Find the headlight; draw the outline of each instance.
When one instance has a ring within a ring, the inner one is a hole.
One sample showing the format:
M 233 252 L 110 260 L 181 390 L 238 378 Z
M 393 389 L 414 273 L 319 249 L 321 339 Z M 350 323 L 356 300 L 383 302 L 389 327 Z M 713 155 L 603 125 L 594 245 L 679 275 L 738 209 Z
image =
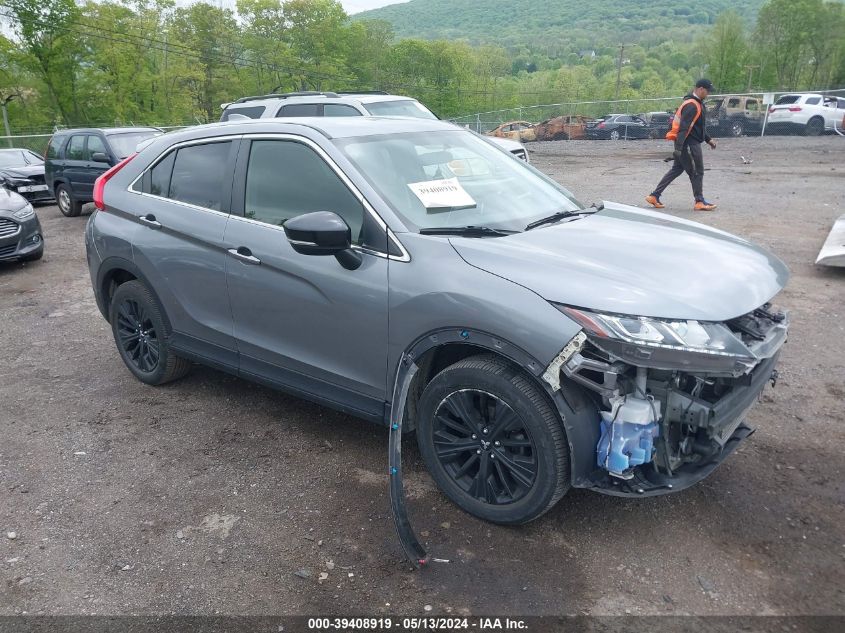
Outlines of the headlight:
M 594 345 L 613 355 L 636 365 L 666 369 L 682 369 L 690 371 L 724 371 L 732 373 L 743 373 L 757 364 L 757 359 L 736 335 L 725 324 L 684 320 L 668 320 L 646 317 L 611 315 L 556 305 L 558 309 L 581 325 Z
M 13 217 L 19 220 L 25 220 L 30 218 L 35 214 L 34 210 L 31 204 L 27 204 L 26 206 L 17 211 L 13 213 Z

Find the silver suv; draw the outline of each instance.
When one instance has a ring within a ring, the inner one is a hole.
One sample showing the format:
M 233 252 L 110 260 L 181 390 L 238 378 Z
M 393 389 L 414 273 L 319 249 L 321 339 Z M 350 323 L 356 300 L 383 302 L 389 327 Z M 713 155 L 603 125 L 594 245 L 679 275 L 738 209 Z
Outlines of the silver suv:
M 413 98 L 376 91 L 364 93 L 300 92 L 244 97 L 232 103 L 225 103 L 220 106 L 223 110 L 221 121 L 247 118 L 334 117 L 366 116 L 419 118 L 433 120 L 439 118 L 422 104 Z M 508 138 L 490 137 L 489 141 L 522 160 L 530 162 L 528 151 L 520 142 Z
M 615 495 L 646 496 L 681 490 L 704 478 L 752 432 L 744 416 L 773 374 L 789 321 L 769 303 L 787 282 L 788 270 L 777 257 L 743 239 L 684 219 L 618 204 L 585 207 L 560 185 L 466 130 L 438 120 L 355 117 L 237 120 L 162 135 L 98 179 L 94 193 L 97 209 L 86 226 L 86 246 L 94 293 L 127 368 L 140 380 L 154 386 L 182 377 L 195 361 L 379 423 L 414 428 L 421 453 L 436 482 L 455 503 L 477 517 L 504 524 L 524 523 L 543 514 L 573 486 Z

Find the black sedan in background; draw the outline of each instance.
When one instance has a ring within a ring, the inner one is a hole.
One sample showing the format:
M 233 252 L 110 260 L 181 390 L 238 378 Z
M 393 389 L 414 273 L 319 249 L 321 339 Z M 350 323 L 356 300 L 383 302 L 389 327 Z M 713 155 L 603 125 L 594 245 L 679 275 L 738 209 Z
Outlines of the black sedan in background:
M 18 194 L 0 187 L 0 262 L 10 260 L 32 261 L 40 259 L 43 254 L 44 246 L 42 228 L 31 203 Z
M 611 114 L 588 123 L 585 131 L 587 139 L 608 139 L 612 140 L 627 139 L 645 139 L 650 138 L 651 130 L 647 123 L 642 119 L 636 116 L 621 114 Z
M 35 153 L 30 150 L 22 148 L 14 148 L 10 149 L 0 149 L 0 187 L 4 187 L 21 195 L 29 202 L 52 202 L 54 198 L 45 181 L 45 169 L 43 159 Z

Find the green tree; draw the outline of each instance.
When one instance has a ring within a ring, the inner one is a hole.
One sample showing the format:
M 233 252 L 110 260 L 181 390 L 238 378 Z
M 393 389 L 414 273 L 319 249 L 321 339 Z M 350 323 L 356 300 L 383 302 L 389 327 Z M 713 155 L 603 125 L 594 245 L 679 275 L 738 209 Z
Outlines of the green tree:
M 745 66 L 749 56 L 749 48 L 747 43 L 744 25 L 741 17 L 734 11 L 729 11 L 720 15 L 703 43 L 704 53 L 704 58 L 708 66 L 708 76 L 720 92 L 734 92 L 744 90 Z
M 23 54 L 20 59 L 21 66 L 38 77 L 46 87 L 53 105 L 57 108 L 64 122 L 69 123 L 80 118 L 79 109 L 79 100 L 76 93 L 78 43 L 70 27 L 78 17 L 79 12 L 73 0 L 5 0 L 5 8 L 13 15 L 12 27 Z

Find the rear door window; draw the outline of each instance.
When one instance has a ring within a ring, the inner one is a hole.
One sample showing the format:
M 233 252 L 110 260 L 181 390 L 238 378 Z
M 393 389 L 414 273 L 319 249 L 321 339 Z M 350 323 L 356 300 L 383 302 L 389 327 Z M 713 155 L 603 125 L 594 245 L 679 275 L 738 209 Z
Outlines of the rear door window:
M 76 135 L 71 137 L 65 153 L 65 158 L 69 160 L 86 160 L 85 151 L 85 135 Z
M 170 180 L 168 198 L 208 209 L 219 211 L 228 209 L 228 203 L 224 204 L 223 191 L 228 191 L 226 180 L 231 141 L 183 147 L 177 150 Z
M 316 104 L 289 104 L 281 107 L 276 115 L 279 117 L 304 117 L 319 116 L 321 115 L 319 110 L 322 105 Z
M 361 114 L 353 107 L 343 104 L 326 104 L 323 106 L 324 110 L 324 116 L 328 117 L 351 116 L 361 116 Z

